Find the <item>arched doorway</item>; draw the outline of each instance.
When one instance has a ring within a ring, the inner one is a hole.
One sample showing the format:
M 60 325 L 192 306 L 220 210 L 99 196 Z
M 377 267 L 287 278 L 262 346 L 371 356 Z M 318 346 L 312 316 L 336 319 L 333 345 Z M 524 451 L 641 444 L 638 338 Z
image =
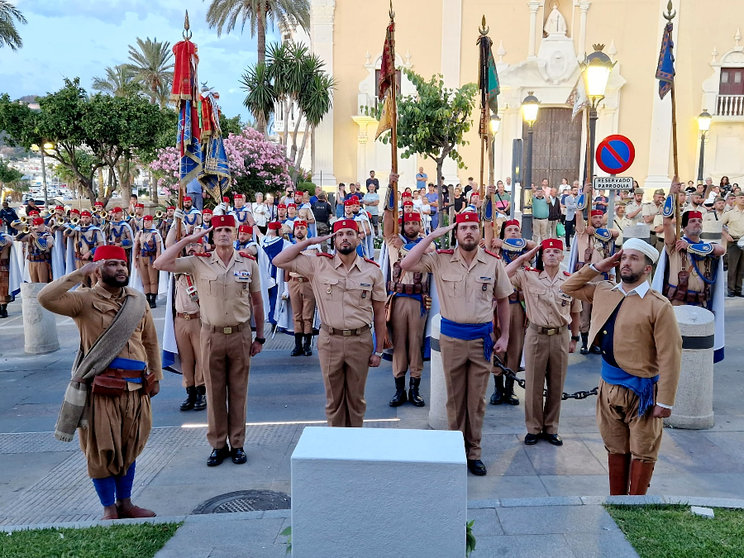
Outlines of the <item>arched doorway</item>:
M 570 184 L 577 179 L 581 180 L 580 173 L 582 126 L 581 114 L 572 120 L 572 108 L 541 108 L 533 128 L 532 181 L 538 188 L 543 178 L 548 178 L 549 186 L 559 186 L 562 178 L 567 178 Z M 522 135 L 526 145 L 527 128 L 524 124 Z

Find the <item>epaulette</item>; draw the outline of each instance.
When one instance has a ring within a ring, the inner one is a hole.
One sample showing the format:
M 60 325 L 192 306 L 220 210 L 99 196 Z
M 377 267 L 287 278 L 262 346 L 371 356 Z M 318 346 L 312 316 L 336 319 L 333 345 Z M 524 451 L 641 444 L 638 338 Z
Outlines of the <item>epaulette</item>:
M 687 249 L 688 253 L 691 253 L 700 256 L 707 256 L 712 254 L 714 248 L 712 243 L 701 242 L 699 243 L 689 244 Z
M 202 257 L 211 257 L 211 252 L 201 252 L 200 253 L 196 253 L 192 254 L 195 256 Z
M 438 249 L 437 252 L 439 254 L 452 254 L 454 253 L 454 249 Z
M 366 258 L 364 258 L 365 261 L 372 264 L 377 265 L 375 266 L 380 267 L 380 265 L 376 262 L 373 260 Z
M 563 271 L 563 273 L 565 276 L 570 277 L 571 275 L 572 274 L 566 271 Z
M 484 249 L 484 252 L 498 259 L 501 259 L 501 257 L 497 254 L 486 249 Z
M 525 271 L 539 272 L 540 270 L 536 268 L 525 267 Z
M 323 256 L 328 258 L 332 258 L 335 257 L 331 254 L 323 252 L 318 251 L 317 253 L 316 251 L 316 256 Z
M 256 259 L 255 257 L 250 254 L 246 252 L 240 251 L 239 254 L 241 256 L 255 261 Z

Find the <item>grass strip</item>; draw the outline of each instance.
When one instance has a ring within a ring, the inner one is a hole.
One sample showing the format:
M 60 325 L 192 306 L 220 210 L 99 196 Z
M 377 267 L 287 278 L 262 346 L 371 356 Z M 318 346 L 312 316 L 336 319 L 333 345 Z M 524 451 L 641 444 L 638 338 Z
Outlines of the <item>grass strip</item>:
M 605 505 L 607 510 L 641 558 L 685 558 L 689 557 L 702 558 L 711 557 L 744 558 L 744 510 L 717 508 L 713 519 L 692 515 L 689 505 L 650 505 L 646 506 L 626 505 Z
M 0 532 L 0 557 L 5 558 L 130 558 L 152 558 L 175 533 L 182 523 L 143 523 L 127 525 L 98 526 L 87 528 L 57 528 L 24 530 L 7 533 Z

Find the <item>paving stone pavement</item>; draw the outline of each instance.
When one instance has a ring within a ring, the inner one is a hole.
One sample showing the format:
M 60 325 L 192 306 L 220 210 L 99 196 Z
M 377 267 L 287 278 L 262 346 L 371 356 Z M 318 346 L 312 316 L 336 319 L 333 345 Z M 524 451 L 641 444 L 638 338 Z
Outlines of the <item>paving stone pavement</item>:
M 190 513 L 203 501 L 231 491 L 257 489 L 290 493 L 290 456 L 305 425 L 324 424 L 324 397 L 317 357 L 288 358 L 292 338 L 278 334 L 252 362 L 247 411 L 247 465 L 206 468 L 205 461 L 210 449 L 205 439 L 206 413 L 177 411 L 184 394 L 179 375 L 167 372 L 158 395 L 153 401 L 154 429 L 138 464 L 133 497 L 135 502 L 158 512 L 157 521 L 186 521 L 158 556 L 285 556 L 285 540 L 279 534 L 289 523 L 289 510 L 196 516 Z M 564 401 L 561 420 L 562 449 L 543 443 L 525 447 L 523 406 L 487 406 L 482 455 L 490 473 L 485 477 L 468 477 L 469 517 L 474 519 L 478 546 L 472 556 L 534 556 L 544 552 L 559 556 L 635 555 L 602 506 L 608 489 L 605 452 L 594 421 L 594 399 Z M 32 526 L 96 525 L 100 509 L 77 444 L 54 441 L 52 431 L 77 346 L 77 331 L 70 319 L 57 318 L 61 349 L 51 354 L 31 356 L 23 354 L 23 333 L 19 302 L 9 306 L 11 317 L 0 324 L 0 529 L 8 530 Z M 744 321 L 744 300 L 727 301 L 727 358 L 716 366 L 714 394 L 715 427 L 700 431 L 665 429 L 660 459 L 646 501 L 742 507 L 744 500 L 744 391 L 744 351 L 738 342 Z M 428 407 L 387 407 L 394 388 L 389 362 L 369 374 L 366 395 L 368 406 L 365 427 L 428 428 Z M 597 356 L 570 355 L 566 392 L 592 388 L 597 383 Z M 421 385 L 423 394 L 428 394 L 428 366 Z M 162 326 L 162 308 L 155 310 L 156 325 Z

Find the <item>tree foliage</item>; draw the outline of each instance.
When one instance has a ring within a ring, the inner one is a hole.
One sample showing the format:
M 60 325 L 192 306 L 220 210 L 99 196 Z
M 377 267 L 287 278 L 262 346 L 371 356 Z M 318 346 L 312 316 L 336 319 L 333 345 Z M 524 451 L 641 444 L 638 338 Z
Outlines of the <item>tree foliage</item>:
M 16 23 L 26 24 L 27 21 L 19 9 L 6 0 L 0 0 L 0 48 L 7 46 L 14 50 L 22 47 L 22 39 L 16 27 Z
M 160 42 L 156 39 L 147 38 L 143 41 L 139 36 L 136 40 L 136 46 L 129 45 L 129 59 L 131 63 L 127 65 L 133 74 L 133 79 L 139 84 L 150 99 L 151 103 L 165 107 L 169 101 L 170 91 L 173 79 L 173 53 L 169 42 Z
M 142 90 L 140 83 L 135 78 L 135 71 L 129 64 L 120 64 L 113 67 L 108 67 L 105 69 L 106 75 L 104 78 L 100 77 L 93 77 L 92 89 L 110 95 L 121 97 L 139 94 Z

